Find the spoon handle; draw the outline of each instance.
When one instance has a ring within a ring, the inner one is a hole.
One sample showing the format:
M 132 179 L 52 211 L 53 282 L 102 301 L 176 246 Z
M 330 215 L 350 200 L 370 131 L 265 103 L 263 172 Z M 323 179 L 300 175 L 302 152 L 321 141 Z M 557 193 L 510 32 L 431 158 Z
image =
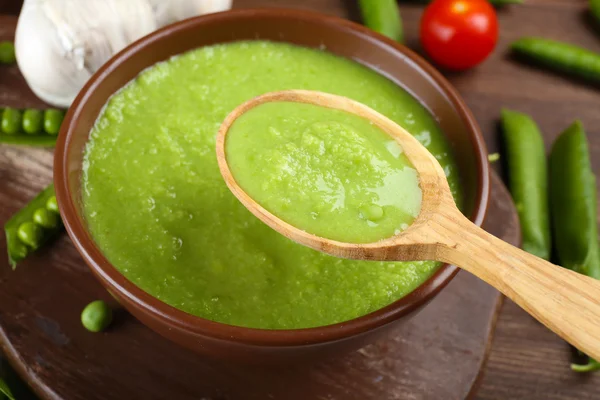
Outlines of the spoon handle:
M 446 226 L 446 246 L 438 250 L 439 258 L 446 262 L 460 266 L 496 288 L 559 336 L 596 360 L 600 359 L 600 281 L 577 273 L 543 260 L 520 249 L 506 243 L 481 229 L 463 217 L 453 221 L 454 227 Z

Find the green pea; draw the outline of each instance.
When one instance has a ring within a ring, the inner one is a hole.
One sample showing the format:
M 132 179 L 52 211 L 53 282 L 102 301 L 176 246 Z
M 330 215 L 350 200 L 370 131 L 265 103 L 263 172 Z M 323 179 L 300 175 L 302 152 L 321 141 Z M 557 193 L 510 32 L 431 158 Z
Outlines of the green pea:
M 25 244 L 30 246 L 35 249 L 39 247 L 43 238 L 43 231 L 41 227 L 32 222 L 28 221 L 23 223 L 19 226 L 17 231 L 17 235 L 21 241 Z
M 3 133 L 10 134 L 15 134 L 19 132 L 21 127 L 22 115 L 21 111 L 16 109 L 10 108 L 5 108 L 3 111 L 1 121 L 1 129 Z
M 15 48 L 13 43 L 8 41 L 2 41 L 0 44 L 0 64 L 13 64 L 16 60 L 15 52 Z
M 41 132 L 43 127 L 43 112 L 39 110 L 32 109 L 28 109 L 24 111 L 23 116 L 22 126 L 24 131 L 29 134 L 36 134 Z
M 82 312 L 81 317 L 81 321 L 84 327 L 91 332 L 100 332 L 106 329 L 112 321 L 113 316 L 111 308 L 103 300 L 96 300 L 87 305 Z
M 55 192 L 52 183 L 41 192 L 25 206 L 12 216 L 4 225 L 4 230 L 7 244 L 6 249 L 8 253 L 10 263 L 14 270 L 20 261 L 24 259 L 31 253 L 41 247 L 42 244 L 50 240 L 54 237 L 62 230 L 63 226 L 60 221 L 52 228 L 46 228 L 42 229 L 41 225 L 34 222 L 36 218 L 41 222 L 41 216 L 35 217 L 35 213 L 40 214 L 39 209 L 46 210 L 50 214 L 49 218 L 60 218 L 56 204 L 56 200 L 50 201 L 51 197 L 55 197 Z M 38 136 L 20 135 L 0 135 L 0 138 L 8 136 L 11 137 L 20 137 L 33 138 Z M 36 239 L 36 235 L 40 235 L 41 230 L 41 239 Z M 36 241 L 38 245 L 34 247 L 31 243 L 36 244 Z M 30 223 L 33 227 L 29 226 Z
M 53 109 L 47 109 L 44 114 L 44 130 L 49 134 L 54 135 L 58 134 L 61 125 L 64 117 L 64 112 L 59 110 Z
M 52 211 L 56 213 L 59 213 L 59 210 L 57 202 L 56 196 L 52 196 L 47 200 L 46 205 L 46 209 Z
M 39 225 L 45 228 L 49 229 L 54 228 L 58 225 L 59 219 L 56 213 L 50 211 L 45 208 L 39 208 L 34 212 L 33 217 L 34 222 Z

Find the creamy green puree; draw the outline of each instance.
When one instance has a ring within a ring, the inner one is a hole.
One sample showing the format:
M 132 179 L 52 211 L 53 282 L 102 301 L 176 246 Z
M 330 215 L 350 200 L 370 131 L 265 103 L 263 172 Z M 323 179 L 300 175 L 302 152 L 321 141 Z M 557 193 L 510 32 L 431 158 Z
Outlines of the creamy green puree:
M 310 104 L 286 102 L 269 102 L 253 108 L 237 118 L 227 133 L 226 152 L 229 168 L 240 187 L 267 210 L 294 226 L 322 237 L 352 243 L 374 242 L 394 235 L 407 228 L 419 213 L 422 195 L 417 173 L 397 142 L 370 121 L 346 112 Z
M 250 41 L 200 48 L 151 67 L 112 97 L 96 122 L 85 152 L 83 177 L 83 208 L 92 236 L 105 255 L 128 279 L 153 296 L 188 313 L 234 325 L 272 329 L 314 327 L 352 319 L 383 307 L 409 293 L 435 272 L 439 264 L 432 262 L 391 263 L 350 261 L 327 256 L 294 243 L 267 227 L 242 206 L 225 185 L 216 163 L 215 138 L 221 122 L 239 104 L 265 92 L 288 89 L 311 89 L 347 96 L 375 109 L 407 128 L 437 157 L 447 174 L 455 194 L 458 190 L 457 171 L 448 146 L 436 121 L 422 105 L 397 85 L 362 65 L 321 51 L 277 43 Z

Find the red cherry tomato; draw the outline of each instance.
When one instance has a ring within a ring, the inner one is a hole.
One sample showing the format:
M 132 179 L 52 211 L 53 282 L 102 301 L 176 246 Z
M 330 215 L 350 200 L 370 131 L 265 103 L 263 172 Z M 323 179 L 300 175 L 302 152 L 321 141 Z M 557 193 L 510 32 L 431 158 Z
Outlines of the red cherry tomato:
M 454 70 L 463 70 L 475 66 L 481 62 L 493 51 L 498 39 L 498 23 L 496 13 L 494 9 L 487 0 L 434 0 L 426 9 L 422 18 L 420 31 L 421 41 L 424 49 L 434 62 L 443 67 Z

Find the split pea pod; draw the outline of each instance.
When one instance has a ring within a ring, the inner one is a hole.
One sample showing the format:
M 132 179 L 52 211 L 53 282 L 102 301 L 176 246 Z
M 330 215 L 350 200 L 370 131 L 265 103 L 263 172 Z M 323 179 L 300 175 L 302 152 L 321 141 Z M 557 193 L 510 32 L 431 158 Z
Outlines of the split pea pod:
M 82 325 L 88 330 L 95 333 L 104 331 L 111 323 L 113 318 L 112 310 L 108 304 L 101 300 L 96 300 L 87 305 L 82 312 L 81 317 Z
M 58 133 L 65 114 L 63 110 L 49 109 L 45 110 L 29 109 L 22 110 L 8 107 L 0 110 L 0 143 L 44 147 L 51 147 L 55 145 Z
M 512 43 L 511 48 L 516 54 L 545 66 L 554 70 L 560 71 L 592 81 L 596 82 L 600 82 L 600 55 L 586 49 L 566 43 L 534 37 L 522 38 Z
M 403 30 L 399 7 L 396 0 L 359 0 L 359 6 L 364 24 L 371 29 L 388 37 L 399 42 L 403 42 Z
M 30 254 L 38 249 L 45 243 L 56 235 L 62 228 L 62 224 L 59 213 L 53 185 L 50 185 L 39 194 L 29 203 L 9 220 L 4 224 L 9 261 L 14 269 L 19 261 L 23 260 Z
M 501 119 L 506 150 L 509 175 L 509 187 L 518 212 L 521 225 L 524 250 L 548 261 L 551 251 L 550 222 L 547 187 L 548 177 L 545 149 L 543 139 L 535 122 L 525 114 L 508 110 L 503 110 Z

